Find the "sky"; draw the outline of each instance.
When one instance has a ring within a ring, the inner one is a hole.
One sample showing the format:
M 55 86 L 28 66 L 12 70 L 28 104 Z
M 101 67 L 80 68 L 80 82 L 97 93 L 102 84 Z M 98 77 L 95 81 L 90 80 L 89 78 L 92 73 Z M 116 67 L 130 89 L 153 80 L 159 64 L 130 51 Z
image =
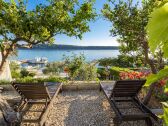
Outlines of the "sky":
M 74 45 L 89 46 L 117 46 L 119 45 L 115 37 L 110 36 L 110 32 L 109 31 L 112 26 L 112 24 L 108 21 L 104 19 L 103 20 L 103 17 L 96 20 L 97 21 L 91 22 L 89 24 L 90 28 L 90 32 L 85 33 L 83 36 L 82 40 L 78 39 L 77 39 L 74 37 L 68 37 L 65 35 L 57 35 L 55 38 L 55 43 L 58 44 Z M 96 11 L 99 15 L 101 12 L 100 12 L 103 7 L 103 4 L 106 3 L 107 0 L 96 0 L 96 1 L 95 5 Z M 37 4 L 40 2 L 44 1 L 42 0 L 29 0 L 28 8 L 31 9 Z M 84 0 L 79 0 L 82 1 Z

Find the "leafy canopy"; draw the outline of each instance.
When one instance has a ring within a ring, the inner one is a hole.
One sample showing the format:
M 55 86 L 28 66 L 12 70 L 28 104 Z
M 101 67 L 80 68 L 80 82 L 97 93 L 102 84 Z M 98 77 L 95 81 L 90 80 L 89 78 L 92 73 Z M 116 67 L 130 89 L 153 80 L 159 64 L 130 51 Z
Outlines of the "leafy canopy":
M 7 2 L 3 0 L 0 0 L 0 34 L 1 46 L 5 46 L 1 42 L 14 41 L 12 42 L 24 41 L 28 43 L 29 44 L 35 44 L 47 42 L 52 43 L 54 40 L 54 36 L 58 35 L 59 34 L 65 34 L 69 36 L 75 36 L 81 39 L 82 38 L 82 34 L 89 31 L 89 27 L 88 22 L 94 19 L 96 15 L 95 11 L 93 7 L 93 1 L 86 1 L 82 3 L 79 3 L 78 0 L 47 0 L 47 4 L 41 4 L 37 5 L 35 9 L 31 10 L 27 10 L 27 4 L 26 0 L 18 0 L 16 3 L 15 0 L 10 0 L 10 2 Z
M 164 57 L 167 58 L 168 58 L 168 36 L 167 38 L 168 32 L 168 3 L 167 3 L 162 6 L 158 8 L 155 8 L 153 12 L 151 13 L 148 25 L 147 24 L 147 29 L 149 44 L 151 51 L 154 53 L 158 51 L 158 48 L 160 48 L 162 49 L 164 53 Z M 152 83 L 157 81 L 168 77 L 168 66 L 167 66 L 162 70 L 157 73 L 159 74 L 153 74 L 149 76 L 146 85 L 149 86 L 151 82 Z M 165 91 L 168 91 L 168 89 L 166 88 L 165 87 Z
M 123 54 L 128 53 L 134 52 L 142 54 L 143 52 L 143 47 L 146 35 L 145 26 L 147 25 L 148 19 L 147 15 L 152 11 L 153 3 L 154 3 L 153 0 L 148 0 L 150 1 L 144 0 L 142 3 L 141 1 L 142 7 L 140 7 L 140 4 L 136 3 L 136 4 L 131 0 L 126 1 L 122 0 L 108 0 L 110 1 L 106 4 L 105 4 L 103 9 L 102 10 L 103 16 L 104 14 L 105 19 L 109 20 L 112 24 L 112 28 L 111 28 L 110 32 L 112 36 L 117 36 L 120 44 L 120 50 Z
M 164 55 L 167 59 L 168 57 L 168 34 L 167 36 L 168 30 L 168 3 L 167 3 L 161 7 L 156 9 L 152 12 L 150 16 L 151 18 L 151 20 L 149 20 L 148 26 L 147 26 L 149 38 L 149 45 L 152 52 L 155 52 L 158 47 L 161 47 L 164 52 Z
M 165 1 L 161 3 L 161 7 L 157 8 L 156 7 L 152 13 L 151 13 L 148 25 L 147 26 L 148 37 L 149 41 L 149 45 L 152 52 L 154 53 L 158 51 L 157 49 L 160 48 L 162 49 L 164 53 L 164 56 L 167 60 L 168 56 L 168 1 L 166 4 Z M 159 74 L 153 74 L 149 76 L 147 81 L 146 85 L 148 85 L 153 82 L 155 82 L 161 79 L 167 79 L 168 77 L 168 66 L 167 66 L 162 70 L 157 73 Z M 162 117 L 164 120 L 165 125 L 168 125 L 168 102 L 165 102 L 161 104 L 163 104 L 164 114 Z M 166 84 L 164 87 L 166 92 L 168 93 L 168 80 Z

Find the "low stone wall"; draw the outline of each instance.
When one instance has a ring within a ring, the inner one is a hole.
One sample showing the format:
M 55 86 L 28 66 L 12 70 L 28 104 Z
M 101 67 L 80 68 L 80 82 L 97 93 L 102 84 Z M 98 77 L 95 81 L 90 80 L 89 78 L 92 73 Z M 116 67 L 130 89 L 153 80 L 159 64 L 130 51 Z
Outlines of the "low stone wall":
M 101 83 L 96 81 L 88 81 L 90 82 L 86 81 L 73 81 L 75 82 L 70 81 L 67 83 L 63 84 L 63 90 L 99 90 L 100 86 L 99 84 Z M 0 87 L 4 88 L 3 89 L 3 91 L 15 91 L 15 90 L 12 86 L 11 84 L 8 84 L 4 85 L 0 85 Z M 108 84 L 113 83 L 114 83 L 114 81 L 100 81 L 103 83 L 108 83 L 106 84 L 110 83 Z
M 70 84 L 72 85 L 68 84 L 70 85 L 64 85 L 62 86 L 62 90 L 67 90 L 65 91 L 70 90 L 75 90 L 73 91 L 78 90 L 97 90 L 101 87 L 100 86 L 99 84 Z
M 62 90 L 67 90 L 65 91 L 70 90 L 74 90 L 72 91 L 81 90 L 99 90 L 100 88 L 100 82 L 92 81 L 89 82 L 85 81 L 75 81 L 73 82 L 71 81 L 63 85 Z M 101 81 L 104 83 L 111 83 L 114 81 Z

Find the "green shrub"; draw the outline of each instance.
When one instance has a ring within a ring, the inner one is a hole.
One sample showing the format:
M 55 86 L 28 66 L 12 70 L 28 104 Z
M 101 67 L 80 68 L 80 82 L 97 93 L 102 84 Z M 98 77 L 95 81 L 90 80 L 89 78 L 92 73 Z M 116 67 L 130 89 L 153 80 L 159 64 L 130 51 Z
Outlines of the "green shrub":
M 125 68 L 130 67 L 139 67 L 144 63 L 140 60 L 143 59 L 139 56 L 135 56 L 123 55 L 118 55 L 118 57 L 114 58 L 103 58 L 97 61 L 99 61 L 99 66 L 103 66 L 105 67 L 109 66 L 113 66 Z
M 68 69 L 70 79 L 72 80 L 76 79 L 77 75 L 78 77 L 79 70 L 85 62 L 85 58 L 84 55 L 80 54 L 82 55 L 76 55 L 74 53 L 72 57 L 65 57 L 65 62 L 64 60 L 65 64 L 65 65 Z
M 63 82 L 67 80 L 64 78 L 51 76 L 42 80 L 44 81 L 42 82 Z
M 69 76 L 71 80 L 75 80 L 86 81 L 96 80 L 97 76 L 97 73 L 96 68 L 94 64 L 93 65 L 86 62 L 85 59 L 84 55 L 80 54 L 81 55 L 75 55 L 75 54 L 71 57 L 65 57 L 65 69 L 63 70 L 67 70 Z
M 59 62 L 52 62 L 54 63 L 49 63 L 47 64 L 45 69 L 43 69 L 43 73 L 46 74 L 56 74 L 56 75 L 61 72 L 63 71 L 63 63 Z
M 20 72 L 20 68 L 19 64 L 18 64 L 14 62 L 10 62 L 10 66 L 11 74 L 12 78 L 20 78 L 21 76 Z
M 97 76 L 97 74 L 96 67 L 92 65 L 88 64 L 84 63 L 86 64 L 82 64 L 82 66 L 78 69 L 77 74 L 75 77 L 75 80 L 85 81 L 86 80 L 87 81 L 96 80 Z
M 12 84 L 10 83 L 12 82 L 5 80 L 0 80 L 0 85 Z
M 38 81 L 33 78 L 34 77 L 26 76 L 28 77 L 18 78 L 14 81 L 16 82 L 23 83 L 33 82 L 31 83 L 36 83 Z
M 30 77 L 34 77 L 36 74 L 32 72 L 27 71 L 24 67 L 20 72 L 20 75 L 22 78 L 30 76 Z
M 119 80 L 119 76 L 120 72 L 129 72 L 133 71 L 127 68 L 113 67 L 111 67 L 111 68 L 107 70 L 108 69 L 102 68 L 98 68 L 97 71 L 99 79 L 104 80 L 106 79 L 110 79 Z
M 35 78 L 28 76 L 29 77 L 20 78 L 16 79 L 16 82 L 25 83 L 37 83 L 50 82 L 64 82 L 67 80 L 65 78 L 57 77 L 49 76 L 51 77 L 45 78 Z
M 108 70 L 110 71 L 110 75 L 113 77 L 114 77 L 115 80 L 119 80 L 120 77 L 119 76 L 120 72 L 131 72 L 131 70 L 127 68 L 113 67 L 112 67 Z
M 28 76 L 29 74 L 29 72 L 24 68 L 20 71 L 21 77 L 23 77 L 23 78 Z
M 36 75 L 35 73 L 31 72 L 29 72 L 28 76 L 33 77 Z
M 11 71 L 11 74 L 12 78 L 20 78 L 21 76 L 20 72 L 16 71 Z
M 97 70 L 98 78 L 101 80 L 105 80 L 107 78 L 107 74 L 108 74 L 106 70 L 104 69 L 106 68 L 98 68 Z

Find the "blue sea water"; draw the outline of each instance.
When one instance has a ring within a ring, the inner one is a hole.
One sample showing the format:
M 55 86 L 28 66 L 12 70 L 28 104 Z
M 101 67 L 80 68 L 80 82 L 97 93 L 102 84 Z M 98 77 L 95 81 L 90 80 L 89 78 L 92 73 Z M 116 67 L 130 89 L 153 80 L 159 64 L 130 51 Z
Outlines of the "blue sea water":
M 49 62 L 58 61 L 62 61 L 63 59 L 63 55 L 70 56 L 72 56 L 74 54 L 78 55 L 80 54 L 84 54 L 84 55 L 86 59 L 86 61 L 91 61 L 103 58 L 113 57 L 117 57 L 120 54 L 118 50 L 53 50 L 37 49 L 38 50 L 32 49 L 34 50 L 26 49 L 19 49 L 18 52 L 18 56 L 13 59 L 21 60 L 32 59 L 33 59 L 37 57 L 45 57 L 47 58 Z

